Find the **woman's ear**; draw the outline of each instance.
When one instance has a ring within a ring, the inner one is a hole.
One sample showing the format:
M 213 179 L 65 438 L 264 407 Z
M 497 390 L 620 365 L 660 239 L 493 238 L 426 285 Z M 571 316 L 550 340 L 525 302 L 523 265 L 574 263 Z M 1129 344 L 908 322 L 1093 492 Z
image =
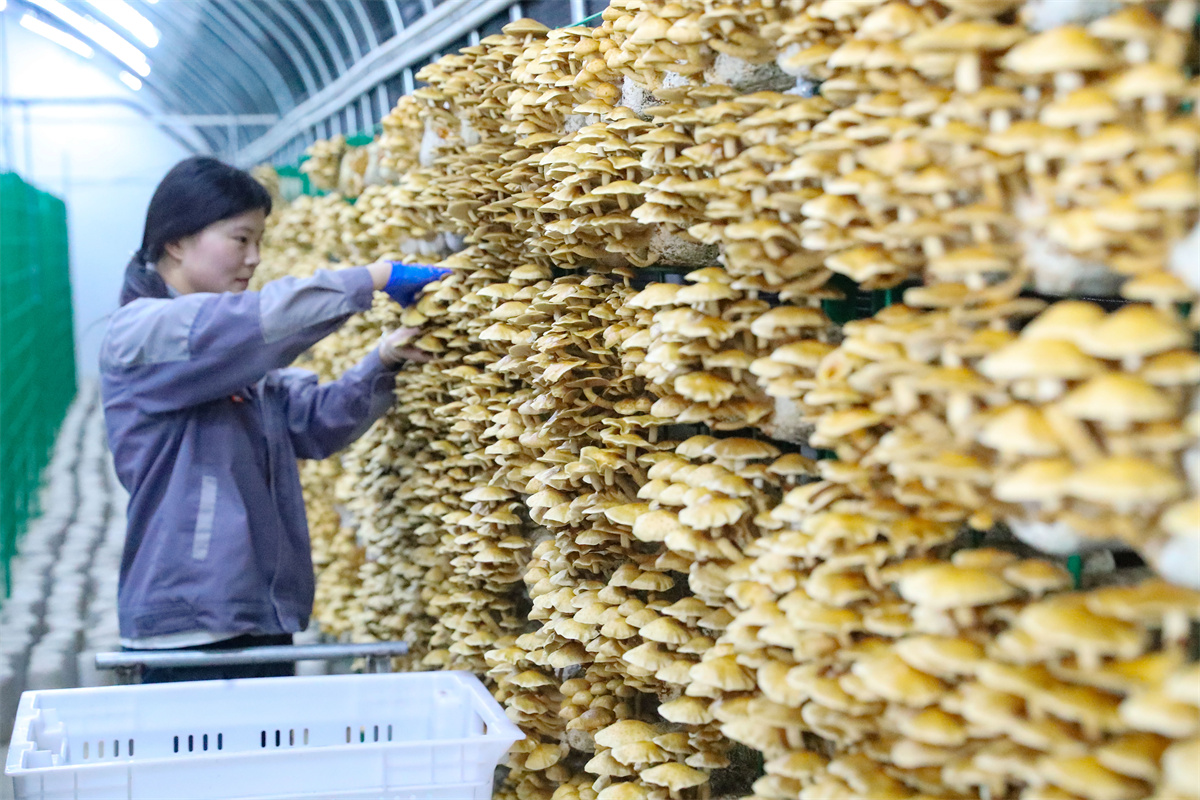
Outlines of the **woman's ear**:
M 195 235 L 189 235 L 168 243 L 164 245 L 164 254 L 168 256 L 176 262 L 182 262 L 186 250 L 190 248 L 196 238 Z

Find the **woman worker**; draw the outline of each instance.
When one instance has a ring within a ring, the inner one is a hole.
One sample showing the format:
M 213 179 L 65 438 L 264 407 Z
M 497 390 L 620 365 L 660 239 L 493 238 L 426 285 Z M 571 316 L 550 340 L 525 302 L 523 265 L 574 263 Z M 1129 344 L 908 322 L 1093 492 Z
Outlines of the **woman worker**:
M 197 157 L 180 162 L 162 179 L 149 204 L 142 246 L 127 267 L 119 310 L 111 318 L 101 349 L 101 382 L 108 437 L 120 481 L 129 492 L 127 533 L 119 579 L 119 616 L 122 644 L 126 649 L 225 648 L 291 643 L 293 633 L 305 629 L 313 608 L 314 575 L 297 459 L 322 459 L 349 445 L 385 412 L 393 401 L 396 372 L 405 360 L 422 360 L 421 352 L 405 347 L 415 331 L 403 328 L 383 338 L 379 347 L 337 381 L 319 386 L 315 373 L 286 368 L 295 358 L 357 313 L 371 308 L 373 292 L 381 289 L 403 304 L 446 271 L 386 263 L 317 273 L 310 279 L 283 278 L 257 291 L 246 290 L 259 262 L 259 247 L 272 201 L 263 187 L 246 173 L 211 158 Z M 291 663 L 253 666 L 146 670 L 145 682 L 294 674 Z

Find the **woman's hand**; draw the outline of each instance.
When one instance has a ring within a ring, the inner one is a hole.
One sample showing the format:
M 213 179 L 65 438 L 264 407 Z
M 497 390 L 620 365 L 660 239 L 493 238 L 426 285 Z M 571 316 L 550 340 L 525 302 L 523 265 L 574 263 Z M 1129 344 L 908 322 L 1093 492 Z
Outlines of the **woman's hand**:
M 383 291 L 401 305 L 408 306 L 412 304 L 420 290 L 430 283 L 451 274 L 452 270 L 427 265 L 409 264 L 393 261 L 379 261 L 365 267 L 370 271 L 376 291 Z
M 425 363 L 431 360 L 430 354 L 417 348 L 408 346 L 420 333 L 419 329 L 406 327 L 384 334 L 380 341 L 379 350 L 381 360 L 386 367 L 395 368 L 406 362 Z
M 397 262 L 389 262 L 391 266 L 389 277 L 382 290 L 403 306 L 411 306 L 418 293 L 427 285 L 451 274 L 451 270 L 432 266 Z

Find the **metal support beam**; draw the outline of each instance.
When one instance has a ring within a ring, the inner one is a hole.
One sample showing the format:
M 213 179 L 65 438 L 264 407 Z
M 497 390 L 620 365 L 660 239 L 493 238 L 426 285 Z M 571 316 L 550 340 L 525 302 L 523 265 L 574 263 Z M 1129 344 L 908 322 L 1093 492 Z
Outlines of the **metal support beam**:
M 346 98 L 356 98 L 411 65 L 442 49 L 467 31 L 478 27 L 494 15 L 512 7 L 512 0 L 448 0 L 398 36 L 382 44 L 354 65 L 343 75 L 288 113 L 270 130 L 238 153 L 238 164 L 252 164 L 267 159 L 288 140 L 294 131 L 319 122 L 346 105 Z
M 323 85 L 328 85 L 333 79 L 333 75 L 330 70 L 330 65 L 322 55 L 316 43 L 312 38 L 297 21 L 295 17 L 281 10 L 278 0 L 261 0 L 245 5 L 249 12 L 265 20 L 270 20 L 270 16 L 265 9 L 270 8 L 281 18 L 288 32 L 303 48 L 316 68 L 317 73 Z
M 405 26 L 402 15 L 399 8 L 398 0 L 386 0 L 386 7 L 393 26 L 393 38 L 398 35 L 404 30 Z
M 193 153 L 207 153 L 213 151 L 212 143 L 191 123 L 181 120 L 170 120 L 171 115 L 159 114 L 132 100 L 121 97 L 106 97 L 16 98 L 6 97 L 0 103 L 5 107 L 24 107 L 27 113 L 30 107 L 67 106 L 113 106 L 129 108 L 156 125 L 187 150 Z M 172 122 L 177 122 L 184 129 L 178 130 L 170 126 Z M 78 124 L 76 120 L 69 120 L 70 124 Z
M 305 58 L 281 28 L 255 8 L 254 4 L 243 5 L 231 0 L 208 0 L 218 5 L 239 25 L 248 30 L 259 30 L 282 48 L 295 67 L 305 87 L 305 93 L 309 98 L 318 91 L 319 86 Z M 249 9 L 255 12 L 253 16 L 245 9 Z
M 246 108 L 254 108 L 260 105 L 240 82 L 223 80 L 223 76 L 209 60 L 197 59 L 195 69 L 177 68 L 167 81 L 168 85 L 177 84 L 182 91 L 180 95 L 170 106 L 175 109 L 196 108 L 195 98 L 201 97 L 207 99 L 207 111 L 225 111 L 235 113 Z M 178 20 L 168 14 L 159 18 L 160 29 L 184 40 L 195 36 L 179 24 Z M 241 108 L 233 104 L 230 94 L 240 93 Z M 152 84 L 153 80 L 145 79 Z
M 333 68 L 335 74 L 342 74 L 356 58 L 355 52 L 357 48 L 347 21 L 339 8 L 330 4 L 329 8 L 337 8 L 338 14 L 334 19 L 341 27 L 341 32 L 346 41 L 346 54 L 343 53 L 327 24 L 312 12 L 312 5 L 292 2 L 285 4 L 277 0 L 264 0 L 271 3 L 281 17 L 287 17 L 290 24 L 294 23 L 294 29 L 308 34 L 300 23 L 302 19 L 316 34 L 317 39 L 307 38 L 315 44 L 319 43 L 334 61 Z
M 376 87 L 375 93 L 378 112 L 378 116 L 380 123 L 390 112 L 390 100 L 388 96 L 387 88 L 385 84 L 381 83 Z
M 246 34 L 242 28 L 233 23 L 220 7 L 210 3 L 203 3 L 198 6 L 208 20 L 205 26 L 227 45 L 246 66 L 262 80 L 273 100 L 277 111 L 283 113 L 294 107 L 296 102 L 284 76 L 277 65 Z

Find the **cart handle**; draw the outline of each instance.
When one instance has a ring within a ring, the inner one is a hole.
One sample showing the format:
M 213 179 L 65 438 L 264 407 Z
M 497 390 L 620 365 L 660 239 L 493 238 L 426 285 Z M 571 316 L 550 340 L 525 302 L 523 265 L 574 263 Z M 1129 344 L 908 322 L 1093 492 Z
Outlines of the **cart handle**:
M 372 672 L 390 672 L 389 658 L 408 654 L 407 642 L 379 642 L 361 644 L 282 645 L 223 650 L 155 650 L 104 652 L 95 654 L 95 664 L 98 669 L 129 670 L 139 666 L 161 668 L 196 667 L 230 665 L 242 665 L 313 660 L 333 660 L 345 658 L 368 658 Z

